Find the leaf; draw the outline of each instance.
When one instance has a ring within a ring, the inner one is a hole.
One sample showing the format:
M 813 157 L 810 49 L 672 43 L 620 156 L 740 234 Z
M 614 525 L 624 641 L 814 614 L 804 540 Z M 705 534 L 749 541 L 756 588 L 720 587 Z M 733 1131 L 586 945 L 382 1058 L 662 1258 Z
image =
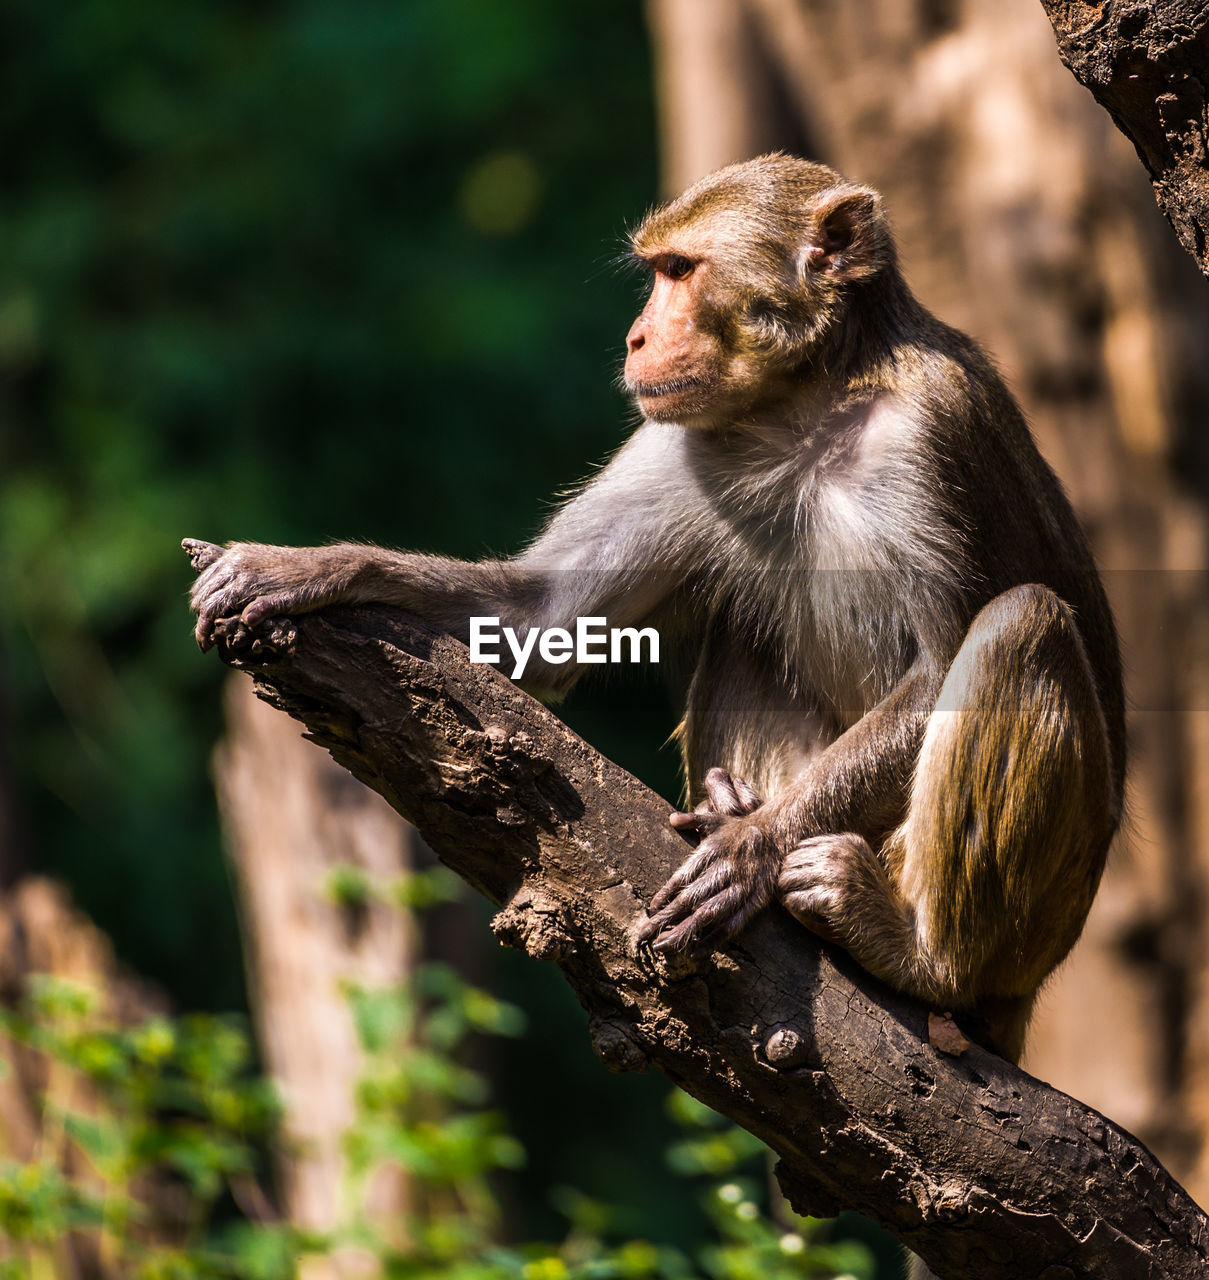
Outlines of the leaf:
M 102 1173 L 106 1172 L 105 1166 L 110 1166 L 124 1157 L 128 1150 L 129 1135 L 115 1119 L 104 1117 L 92 1117 L 73 1112 L 65 1112 L 61 1119 L 66 1131 L 72 1139 L 89 1157 Z

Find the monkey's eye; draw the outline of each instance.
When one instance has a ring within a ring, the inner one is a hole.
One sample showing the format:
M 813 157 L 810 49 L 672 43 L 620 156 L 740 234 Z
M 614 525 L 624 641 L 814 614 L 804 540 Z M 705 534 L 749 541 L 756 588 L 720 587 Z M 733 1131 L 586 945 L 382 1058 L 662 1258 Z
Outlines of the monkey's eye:
M 674 281 L 684 279 L 692 273 L 696 265 L 692 260 L 677 254 L 665 254 L 659 256 L 653 264 L 657 272 Z

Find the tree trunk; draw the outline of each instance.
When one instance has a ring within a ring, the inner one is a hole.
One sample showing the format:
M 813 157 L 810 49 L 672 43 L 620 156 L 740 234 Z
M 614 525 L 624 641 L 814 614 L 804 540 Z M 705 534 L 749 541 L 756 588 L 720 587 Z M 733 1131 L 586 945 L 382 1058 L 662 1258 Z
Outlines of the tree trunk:
M 1156 198 L 1185 248 L 1209 276 L 1209 152 L 1207 102 L 1209 79 L 1209 9 L 1202 0 L 1152 0 L 1144 6 L 1129 0 L 1108 0 L 1095 6 L 1069 0 L 1041 0 L 1055 30 L 1062 59 L 1135 146 L 1152 179 Z
M 97 1018 L 103 1023 L 130 1026 L 165 1008 L 164 998 L 120 969 L 108 939 L 73 905 L 66 887 L 43 877 L 29 875 L 0 895 L 0 1000 L 10 1007 L 19 1004 L 31 974 L 49 975 L 85 986 L 98 996 Z M 64 1110 L 89 1116 L 101 1110 L 95 1090 L 83 1075 L 53 1058 L 0 1036 L 0 1157 L 23 1164 L 40 1159 L 55 1162 L 70 1178 L 101 1188 L 88 1157 L 74 1145 L 55 1117 Z M 55 1275 L 72 1280 L 111 1275 L 100 1255 L 94 1233 L 68 1233 L 54 1244 Z M 169 1187 L 144 1188 L 154 1218 L 140 1225 L 147 1238 L 170 1240 L 179 1229 L 179 1206 Z M 6 1256 L 0 1240 L 0 1258 Z
M 328 890 L 334 870 L 348 866 L 374 880 L 393 879 L 413 866 L 414 829 L 376 795 L 306 741 L 295 722 L 255 698 L 246 680 L 231 680 L 226 697 L 227 736 L 215 755 L 215 773 L 228 851 L 238 882 L 245 954 L 255 1021 L 265 1062 L 287 1101 L 286 1129 L 277 1153 L 286 1216 L 299 1227 L 325 1230 L 338 1224 L 343 1165 L 340 1139 L 353 1120 L 354 1083 L 361 1068 L 361 1056 L 344 990 L 345 983 L 378 988 L 397 985 L 413 967 L 416 945 L 412 921 L 403 909 L 373 899 L 341 905 Z M 375 1180 L 366 1212 L 380 1223 L 399 1223 L 408 1206 L 406 1180 L 398 1169 L 384 1169 Z
M 589 1031 L 599 1054 L 615 1071 L 657 1066 L 683 1088 L 759 1136 L 779 1155 L 778 1180 L 798 1212 L 817 1214 L 851 1206 L 880 1222 L 929 1263 L 941 1280 L 1019 1280 L 1021 1257 L 1045 1280 L 1200 1278 L 1209 1266 L 1209 1220 L 1145 1148 L 1111 1121 L 976 1046 L 953 1058 L 930 1044 L 928 1010 L 883 988 L 848 957 L 818 941 L 777 908 L 763 913 L 735 943 L 699 962 L 657 957 L 632 941 L 646 903 L 688 847 L 666 822 L 667 803 L 585 744 L 546 709 L 488 666 L 470 664 L 466 647 L 423 624 L 375 607 L 275 620 L 251 638 L 242 627 L 220 628 L 219 654 L 243 666 L 343 764 L 411 819 L 446 863 L 503 908 L 492 925 L 499 940 L 558 963 L 589 1013 Z
M 674 39 L 677 0 L 649 0 L 669 170 L 682 182 L 758 148 L 793 147 L 800 136 L 818 140 L 813 156 L 884 192 L 910 282 L 927 306 L 986 344 L 1004 369 L 1093 539 L 1123 637 L 1130 707 L 1129 829 L 1114 852 L 1082 943 L 1047 992 L 1031 1034 L 1029 1067 L 1103 1109 L 1140 1134 L 1209 1203 L 1209 989 L 1204 907 L 1209 861 L 1209 637 L 1204 576 L 1209 486 L 1209 362 L 1204 359 L 1209 293 L 1157 214 L 1138 161 L 1106 116 L 1062 68 L 1043 14 L 1031 0 L 751 0 L 730 4 L 730 22 L 753 33 L 738 58 L 727 46 Z M 723 83 L 746 116 L 713 133 L 709 94 Z M 769 127 L 769 95 L 792 107 L 782 131 Z

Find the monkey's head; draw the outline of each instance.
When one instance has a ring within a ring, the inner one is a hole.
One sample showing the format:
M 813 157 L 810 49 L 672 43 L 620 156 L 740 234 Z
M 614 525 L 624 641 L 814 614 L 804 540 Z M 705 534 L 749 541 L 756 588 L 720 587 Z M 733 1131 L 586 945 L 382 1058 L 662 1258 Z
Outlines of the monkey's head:
M 776 154 L 724 168 L 700 180 L 675 200 L 649 214 L 631 235 L 632 255 L 654 273 L 650 297 L 628 334 L 624 381 L 647 419 L 705 427 L 726 426 L 792 395 L 795 380 L 822 352 L 822 344 L 838 331 L 870 284 L 894 269 L 894 244 L 876 191 L 850 183 L 826 166 Z

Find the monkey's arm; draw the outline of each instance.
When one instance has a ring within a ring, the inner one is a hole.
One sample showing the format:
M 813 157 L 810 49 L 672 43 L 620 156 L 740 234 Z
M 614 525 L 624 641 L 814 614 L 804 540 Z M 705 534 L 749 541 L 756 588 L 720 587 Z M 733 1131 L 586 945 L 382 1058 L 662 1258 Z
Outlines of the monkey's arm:
M 717 779 L 708 789 L 712 804 L 691 814 L 673 815 L 673 825 L 704 835 L 703 841 L 652 900 L 649 919 L 638 934 L 661 950 L 710 945 L 734 934 L 773 899 L 784 860 L 805 837 L 848 831 L 874 840 L 893 826 L 905 812 L 913 767 L 943 680 L 943 672 L 936 663 L 918 662 L 885 698 L 812 760 L 784 791 L 757 808 L 718 805 L 713 794 L 724 790 Z
M 276 615 L 303 613 L 341 603 L 385 603 L 408 609 L 466 642 L 471 616 L 493 616 L 522 636 L 532 628 L 573 627 L 577 616 L 606 616 L 612 625 L 627 625 L 644 619 L 672 591 L 693 554 L 690 503 L 676 461 L 681 441 L 676 429 L 646 427 L 639 431 L 600 474 L 558 512 L 532 546 L 515 559 L 472 562 L 355 544 L 307 548 L 233 542 L 224 548 L 187 538 L 182 545 L 200 573 L 190 599 L 197 616 L 196 637 L 203 650 L 212 645 L 217 618 L 238 616 L 249 626 Z M 574 680 L 575 665 L 538 670 L 546 664 L 530 665 L 538 680 L 562 689 Z
M 213 644 L 215 620 L 237 615 L 250 627 L 272 616 L 309 612 L 338 603 L 385 603 L 404 608 L 465 639 L 471 614 L 504 613 L 510 623 L 514 614 L 536 609 L 545 595 L 543 576 L 505 561 L 465 562 L 445 557 L 399 552 L 367 545 L 341 544 L 324 547 L 295 547 L 233 542 L 224 548 L 186 538 L 182 545 L 200 572 L 190 599 L 198 618 L 195 635 L 203 650 Z
M 872 841 L 880 837 L 898 822 L 905 812 L 912 774 L 928 719 L 934 709 L 946 674 L 940 665 L 921 662 L 879 703 L 818 755 L 783 793 L 768 803 L 766 821 L 783 842 L 836 831 L 854 832 Z

